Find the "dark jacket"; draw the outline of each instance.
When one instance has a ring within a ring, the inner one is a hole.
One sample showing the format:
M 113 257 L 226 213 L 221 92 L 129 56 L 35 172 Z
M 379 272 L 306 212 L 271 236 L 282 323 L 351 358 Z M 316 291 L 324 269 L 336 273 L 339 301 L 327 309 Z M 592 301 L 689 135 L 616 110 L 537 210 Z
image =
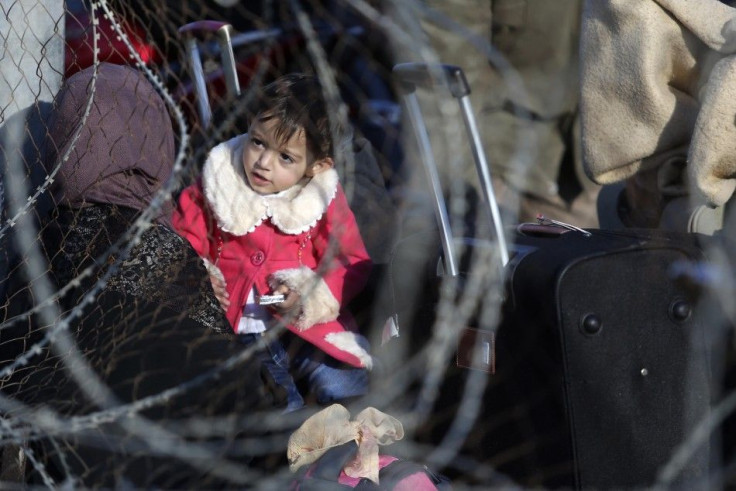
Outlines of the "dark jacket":
M 55 177 L 50 192 L 57 206 L 43 220 L 38 237 L 13 269 L 7 302 L 0 304 L 0 355 L 2 416 L 8 425 L 21 427 L 39 465 L 28 465 L 31 484 L 56 485 L 63 483 L 92 488 L 126 486 L 138 488 L 227 487 L 244 485 L 253 451 L 230 451 L 249 421 L 224 429 L 222 425 L 270 406 L 258 365 L 225 332 L 228 326 L 197 253 L 168 226 L 170 202 L 158 202 L 158 209 L 148 209 L 172 174 L 175 157 L 174 134 L 165 103 L 143 73 L 130 67 L 102 64 L 82 71 L 67 79 L 54 104 L 54 112 L 49 120 L 46 164 Z M 212 419 L 221 424 L 189 425 L 189 419 Z M 36 409 L 47 411 L 50 416 L 40 417 Z M 201 432 L 216 427 L 216 433 Z
M 111 393 L 107 409 L 92 400 L 85 389 L 91 388 L 88 377 L 78 381 L 68 368 L 70 351 L 44 348 L 3 383 L 3 393 L 33 408 L 51 409 L 64 421 L 80 417 L 81 427 L 72 432 L 32 440 L 33 448 L 54 479 L 65 480 L 64 461 L 78 484 L 91 487 L 116 486 L 124 480 L 136 487 L 228 486 L 238 482 L 203 472 L 176 455 L 158 456 L 146 433 L 137 436 L 130 425 L 130 414 L 138 414 L 154 425 L 183 423 L 190 417 L 234 417 L 273 407 L 260 376 L 260 368 L 248 358 L 216 373 L 225 361 L 244 356 L 239 344 L 231 339 L 229 325 L 213 293 L 201 260 L 182 238 L 167 227 L 156 223 L 142 233 L 139 243 L 127 253 L 122 250 L 111 253 L 116 242 L 126 248 L 126 234 L 132 232 L 138 211 L 113 205 L 94 205 L 81 210 L 59 207 L 52 222 L 44 228 L 43 242 L 49 255 L 53 281 L 59 292 L 89 268 L 89 274 L 59 299 L 60 317 L 50 326 L 35 321 L 17 326 L 11 337 L 27 350 L 67 319 L 69 338 L 89 369 Z M 238 432 L 210 438 L 181 438 L 181 443 L 210 446 L 213 462 L 205 462 L 205 467 L 224 462 Z M 125 408 L 132 403 L 147 405 L 139 414 Z M 5 365 L 27 351 L 16 352 L 9 360 L 5 349 Z M 241 466 L 248 463 L 249 457 L 238 456 L 235 461 Z M 31 470 L 30 479 L 35 482 L 39 477 Z

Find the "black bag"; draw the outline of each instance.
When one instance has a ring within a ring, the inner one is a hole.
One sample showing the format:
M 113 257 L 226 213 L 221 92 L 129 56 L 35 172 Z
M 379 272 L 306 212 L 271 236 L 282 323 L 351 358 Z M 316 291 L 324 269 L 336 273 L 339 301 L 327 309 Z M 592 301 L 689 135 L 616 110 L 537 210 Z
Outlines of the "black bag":
M 711 459 L 718 460 L 718 446 L 707 437 L 690 453 L 677 453 L 708 415 L 720 381 L 713 378 L 712 338 L 719 339 L 710 304 L 706 307 L 688 273 L 704 261 L 704 236 L 648 230 L 589 231 L 542 219 L 539 224 L 522 224 L 512 233 L 504 268 L 506 281 L 500 324 L 485 325 L 478 317 L 458 327 L 458 349 L 454 366 L 450 366 L 431 417 L 417 437 L 431 444 L 439 444 L 452 424 L 466 384 L 485 383 L 480 410 L 456 459 L 441 471 L 457 482 L 489 485 L 498 471 L 523 486 L 594 488 L 642 487 L 661 482 L 670 485 L 707 487 Z M 441 274 L 464 277 L 468 271 L 462 259 L 454 258 L 447 224 L 443 222 L 443 198 L 435 185 L 439 232 L 407 237 L 398 243 L 391 264 L 394 311 L 402 334 L 413 339 L 403 346 L 417 346 L 416 336 L 424 337 L 433 323 L 442 276 L 438 276 L 437 260 L 441 257 Z M 410 95 L 413 85 L 429 80 L 429 72 L 446 72 L 451 94 L 461 100 L 470 92 L 459 68 L 445 65 L 404 64 L 394 69 Z M 423 286 L 418 306 L 400 295 L 408 289 L 400 283 L 411 280 Z M 425 262 L 424 275 L 417 281 L 403 268 L 412 260 Z M 488 179 L 485 196 L 494 220 L 499 217 Z M 506 245 L 496 222 L 501 257 Z M 428 240 L 432 244 L 423 257 L 417 252 Z M 471 475 L 469 461 L 481 469 Z M 483 152 L 476 144 L 475 157 Z
M 597 230 L 584 233 L 574 231 L 542 237 L 516 236 L 519 251 L 508 266 L 508 282 L 502 320 L 495 333 L 494 370 L 483 396 L 482 419 L 464 450 L 480 461 L 492 462 L 512 449 L 527 448 L 516 457 L 499 462 L 498 469 L 524 484 L 583 488 L 640 487 L 653 485 L 678 450 L 709 415 L 716 381 L 712 377 L 709 314 L 697 295 L 699 290 L 679 274 L 705 259 L 697 236 L 642 230 L 613 232 Z M 707 439 L 671 478 L 670 484 L 703 486 L 708 482 L 709 464 L 717 449 Z M 457 400 L 458 379 L 466 378 L 459 367 L 447 380 L 443 400 Z M 503 424 L 492 424 L 503 417 Z

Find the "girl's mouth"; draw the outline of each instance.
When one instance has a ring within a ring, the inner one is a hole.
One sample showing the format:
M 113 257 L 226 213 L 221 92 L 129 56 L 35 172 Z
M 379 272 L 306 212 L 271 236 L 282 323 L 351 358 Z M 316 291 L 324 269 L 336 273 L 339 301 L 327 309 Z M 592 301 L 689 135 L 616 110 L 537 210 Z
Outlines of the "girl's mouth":
M 270 181 L 261 175 L 256 172 L 251 172 L 251 178 L 252 184 L 257 185 L 261 185 L 261 186 L 269 183 Z

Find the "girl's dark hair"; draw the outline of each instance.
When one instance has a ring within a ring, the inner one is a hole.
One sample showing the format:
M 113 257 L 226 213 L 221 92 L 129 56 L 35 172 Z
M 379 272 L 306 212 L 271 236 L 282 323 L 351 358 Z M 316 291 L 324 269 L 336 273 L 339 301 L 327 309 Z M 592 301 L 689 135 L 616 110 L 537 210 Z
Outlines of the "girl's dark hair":
M 266 86 L 255 98 L 249 108 L 249 125 L 255 120 L 263 122 L 275 119 L 279 122 L 275 129 L 276 137 L 282 141 L 286 141 L 302 128 L 305 132 L 307 148 L 315 160 L 334 156 L 334 148 L 328 111 L 328 105 L 325 101 L 321 87 L 316 77 L 307 74 L 293 73 L 281 77 Z

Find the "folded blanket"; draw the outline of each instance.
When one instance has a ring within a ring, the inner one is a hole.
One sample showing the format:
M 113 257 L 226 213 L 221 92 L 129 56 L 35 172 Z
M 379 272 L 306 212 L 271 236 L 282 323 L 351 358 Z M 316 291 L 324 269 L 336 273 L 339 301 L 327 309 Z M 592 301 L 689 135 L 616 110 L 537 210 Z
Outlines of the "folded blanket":
M 711 206 L 720 206 L 730 199 L 736 188 L 736 9 L 716 0 L 585 0 L 581 37 L 581 111 L 585 170 L 594 181 L 604 185 L 621 181 L 641 171 L 655 168 L 679 158 L 687 161 L 685 181 L 689 181 L 693 195 Z

